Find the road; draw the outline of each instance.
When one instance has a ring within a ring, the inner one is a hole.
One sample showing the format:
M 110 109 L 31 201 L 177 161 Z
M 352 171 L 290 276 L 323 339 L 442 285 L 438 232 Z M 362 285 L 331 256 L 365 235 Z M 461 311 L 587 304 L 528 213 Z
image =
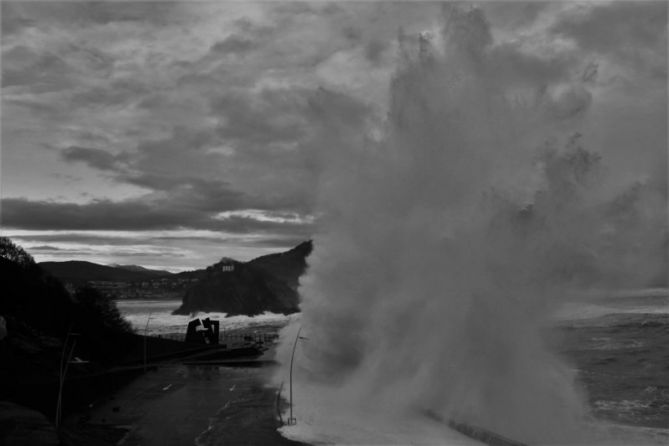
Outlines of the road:
M 174 365 L 163 366 L 145 373 L 113 396 L 93 406 L 86 415 L 89 430 L 117 427 L 125 427 L 129 432 L 116 444 L 126 446 L 174 446 L 193 445 L 204 446 L 217 444 L 252 445 L 262 444 L 291 445 L 299 444 L 281 437 L 276 430 L 278 423 L 275 418 L 275 391 L 263 386 L 264 379 L 271 371 L 271 367 L 225 367 L 210 365 Z

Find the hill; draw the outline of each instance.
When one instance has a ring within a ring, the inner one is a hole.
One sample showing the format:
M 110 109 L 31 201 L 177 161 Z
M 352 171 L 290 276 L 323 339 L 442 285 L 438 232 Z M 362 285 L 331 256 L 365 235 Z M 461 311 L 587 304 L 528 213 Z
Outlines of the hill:
M 187 290 L 180 308 L 174 314 L 188 314 L 200 311 L 209 311 L 224 312 L 230 315 L 246 315 L 251 316 L 268 312 L 288 314 L 299 311 L 299 300 L 297 290 L 299 278 L 307 268 L 306 258 L 312 251 L 312 241 L 307 241 L 286 252 L 263 256 L 247 262 L 239 262 L 226 258 L 207 268 L 202 278 Z
M 63 262 L 42 262 L 37 264 L 43 269 L 64 282 L 71 283 L 78 286 L 93 281 L 115 281 L 113 282 L 125 281 L 129 282 L 147 280 L 162 276 L 169 276 L 171 273 L 164 271 L 149 270 L 141 267 L 131 266 L 107 266 L 85 261 L 67 261 Z
M 82 286 L 90 286 L 109 296 L 124 299 L 181 299 L 185 291 L 203 275 L 204 270 L 187 271 L 175 274 L 167 271 L 149 269 L 134 265 L 118 265 L 108 266 L 82 261 L 68 261 L 64 262 L 43 262 L 38 265 L 43 269 L 64 282 L 68 289 L 73 290 Z
M 69 333 L 77 333 L 76 351 L 72 346 L 73 354 L 90 362 L 71 368 L 68 374 L 73 377 L 102 370 L 125 356 L 129 347 L 137 343 L 128 323 L 122 318 L 113 302 L 92 288 L 82 288 L 71 296 L 62 283 L 38 266 L 29 254 L 5 237 L 0 237 L 0 274 L 3 278 L 0 288 L 0 312 L 6 323 L 6 337 L 0 341 L 0 400 L 6 400 L 33 408 L 52 416 L 56 397 L 56 381 L 59 375 L 61 356 Z M 3 444 L 3 433 L 0 427 L 0 444 Z M 69 394 L 69 401 L 73 401 L 73 395 Z
M 157 270 L 146 268 L 142 266 L 138 265 L 127 265 L 113 264 L 109 266 L 116 268 L 125 270 L 145 273 L 148 276 L 159 277 L 172 275 L 173 273 L 169 271 L 163 270 Z
M 292 288 L 297 289 L 299 278 L 307 268 L 306 260 L 313 248 L 312 241 L 305 241 L 289 251 L 262 256 L 252 260 L 248 264 L 264 271 L 283 281 Z

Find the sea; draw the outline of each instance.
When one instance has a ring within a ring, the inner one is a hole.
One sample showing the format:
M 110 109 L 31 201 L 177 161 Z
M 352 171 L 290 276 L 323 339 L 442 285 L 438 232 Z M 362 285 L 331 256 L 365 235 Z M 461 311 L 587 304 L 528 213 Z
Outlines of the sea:
M 585 390 L 593 418 L 616 425 L 650 429 L 655 432 L 669 429 L 669 289 L 636 290 L 596 295 L 581 299 L 566 302 L 555 315 L 555 327 L 551 329 L 551 342 L 560 355 L 577 370 L 580 383 Z M 277 331 L 299 315 L 288 316 L 269 313 L 253 317 L 241 316 L 226 317 L 226 313 L 201 313 L 190 315 L 171 315 L 181 302 L 177 300 L 120 300 L 116 302 L 120 311 L 138 333 L 181 339 L 185 334 L 187 322 L 196 317 L 220 320 L 222 334 L 238 330 L 271 329 Z M 669 430 L 661 435 L 669 437 Z
M 263 314 L 251 317 L 247 316 L 233 316 L 227 317 L 226 313 L 214 312 L 199 312 L 188 315 L 175 315 L 171 313 L 181 305 L 181 300 L 158 300 L 125 299 L 116 301 L 117 307 L 122 315 L 137 333 L 179 340 L 184 340 L 188 322 L 196 318 L 218 320 L 220 325 L 220 336 L 224 337 L 228 334 L 239 330 L 262 331 L 273 330 L 277 331 L 296 316 L 289 316 L 267 312 Z
M 612 293 L 593 297 L 587 304 L 573 302 L 565 304 L 556 317 L 557 321 L 558 343 L 561 354 L 577 368 L 579 377 L 587 393 L 593 417 L 616 423 L 653 428 L 669 429 L 669 290 L 663 288 Z

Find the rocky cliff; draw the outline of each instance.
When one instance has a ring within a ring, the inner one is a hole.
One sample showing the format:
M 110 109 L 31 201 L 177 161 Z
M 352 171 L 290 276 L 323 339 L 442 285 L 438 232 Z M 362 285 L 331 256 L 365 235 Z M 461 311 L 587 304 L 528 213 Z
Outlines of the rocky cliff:
M 299 311 L 299 302 L 297 290 L 299 278 L 306 270 L 306 259 L 312 249 L 312 241 L 307 241 L 286 252 L 263 256 L 247 262 L 239 262 L 226 258 L 207 268 L 202 278 L 186 291 L 181 307 L 174 314 L 191 314 L 199 311 L 210 312 L 224 312 L 230 315 L 247 315 L 251 316 L 268 312 L 287 314 Z

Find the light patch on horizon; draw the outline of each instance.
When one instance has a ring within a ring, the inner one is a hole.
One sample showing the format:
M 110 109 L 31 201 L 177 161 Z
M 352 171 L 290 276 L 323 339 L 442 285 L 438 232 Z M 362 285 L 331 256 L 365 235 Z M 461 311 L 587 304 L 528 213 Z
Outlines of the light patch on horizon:
M 315 222 L 315 217 L 310 215 L 303 216 L 296 213 L 285 213 L 279 212 L 269 213 L 259 209 L 246 209 L 244 210 L 239 210 L 222 212 L 216 215 L 214 218 L 224 220 L 236 217 L 248 218 L 262 222 L 269 222 L 291 224 L 311 224 Z
M 242 236 L 232 233 L 223 233 L 216 231 L 191 230 L 143 231 L 105 231 L 3 230 L 1 235 L 9 237 L 18 243 L 39 262 L 52 261 L 82 260 L 102 264 L 135 264 L 156 269 L 163 269 L 175 272 L 206 267 L 218 261 L 223 257 L 231 257 L 241 261 L 247 261 L 260 256 L 289 249 L 305 240 L 290 236 L 276 237 L 257 234 Z

